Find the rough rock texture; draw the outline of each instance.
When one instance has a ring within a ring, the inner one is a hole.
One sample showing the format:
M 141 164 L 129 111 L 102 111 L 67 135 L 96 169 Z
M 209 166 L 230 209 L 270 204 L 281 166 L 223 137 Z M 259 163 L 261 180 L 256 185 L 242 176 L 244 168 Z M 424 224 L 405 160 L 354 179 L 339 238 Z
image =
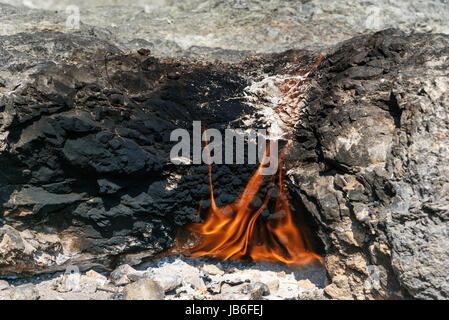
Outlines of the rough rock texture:
M 205 128 L 264 127 L 275 121 L 291 134 L 284 138 L 295 142 L 286 162 L 290 190 L 313 219 L 313 227 L 323 242 L 330 284 L 323 290 L 330 298 L 449 298 L 447 225 L 449 206 L 448 36 L 439 34 L 408 34 L 393 30 L 362 36 L 334 45 L 359 33 L 395 26 L 407 32 L 449 32 L 447 1 L 380 1 L 366 8 L 363 1 L 316 1 L 274 2 L 248 1 L 242 6 L 223 1 L 173 2 L 169 7 L 143 2 L 138 7 L 96 7 L 100 2 L 69 1 L 81 7 L 80 30 L 67 28 L 66 2 L 55 4 L 30 1 L 1 1 L 9 4 L 60 10 L 31 10 L 0 4 L 0 222 L 0 276 L 58 271 L 70 264 L 112 270 L 117 264 L 133 264 L 173 246 L 176 227 L 198 219 L 197 210 L 200 200 L 209 196 L 207 166 L 174 166 L 169 162 L 170 132 L 177 127 L 191 130 L 192 120 L 202 120 Z M 217 166 L 212 169 L 218 206 L 233 201 L 253 171 L 253 166 Z M 179 285 L 179 279 L 158 274 L 159 284 L 166 289 Z M 125 285 L 142 275 L 123 272 L 116 282 Z M 268 55 L 245 56 L 254 52 L 274 52 L 293 48 L 309 48 Z M 260 287 L 245 287 L 242 294 L 261 293 Z M 240 63 L 205 62 L 216 58 Z M 170 59 L 180 56 L 199 58 L 204 60 Z M 281 103 L 287 112 L 275 113 Z M 314 67 L 322 50 L 324 58 Z M 274 282 L 266 285 L 273 292 Z
M 190 129 L 193 120 L 202 120 L 205 127 L 224 128 L 252 108 L 243 102 L 242 92 L 247 83 L 242 77 L 241 67 L 222 64 L 198 63 L 180 60 L 159 60 L 151 56 L 144 50 L 131 54 L 125 54 L 112 45 L 91 38 L 47 32 L 30 35 L 24 34 L 0 38 L 1 66 L 0 108 L 1 112 L 0 132 L 0 197 L 1 201 L 0 232 L 0 267 L 3 272 L 50 271 L 49 267 L 73 263 L 89 265 L 94 260 L 107 267 L 106 259 L 125 253 L 135 253 L 145 251 L 150 255 L 172 246 L 176 226 L 200 218 L 196 215 L 199 201 L 210 193 L 207 183 L 207 166 L 175 166 L 170 162 L 169 153 L 174 142 L 170 142 L 170 132 L 177 127 Z M 214 179 L 229 190 L 218 203 L 235 196 L 251 172 L 246 166 L 237 166 L 236 170 L 241 172 L 231 182 L 228 167 L 217 168 Z
M 29 284 L 25 284 L 27 285 L 20 286 L 13 289 L 10 293 L 10 299 L 13 300 L 38 300 L 39 298 L 39 294 L 37 290 L 31 285 Z
M 314 74 L 304 113 L 297 126 L 298 145 L 294 157 L 299 155 L 302 164 L 291 169 L 289 173 L 306 207 L 320 223 L 327 248 L 326 266 L 333 283 L 324 291 L 332 297 L 358 298 L 373 297 L 411 297 L 429 299 L 448 299 L 449 279 L 444 267 L 449 263 L 449 245 L 447 238 L 449 203 L 449 119 L 448 115 L 449 97 L 449 37 L 445 35 L 406 35 L 390 30 L 368 37 L 359 37 L 343 43 L 328 53 Z
M 126 291 L 124 297 L 125 300 L 163 300 L 164 296 L 164 293 L 161 287 L 157 283 L 152 280 L 147 278 L 148 279 L 142 279 L 130 284 L 126 287 Z
M 167 249 L 173 244 L 175 226 L 197 219 L 196 211 L 199 201 L 208 194 L 207 166 L 173 166 L 169 161 L 169 132 L 176 127 L 190 128 L 192 120 L 202 119 L 206 127 L 244 126 L 255 118 L 264 123 L 263 113 L 270 104 L 256 88 L 263 89 L 267 79 L 278 79 L 310 69 L 318 56 L 317 52 L 291 51 L 279 55 L 249 58 L 240 65 L 212 64 L 180 60 L 155 59 L 144 50 L 124 55 L 117 47 L 85 37 L 51 33 L 0 37 L 1 67 L 1 192 L 2 206 L 0 248 L 2 274 L 57 270 L 72 262 L 82 266 L 117 264 L 122 254 L 135 253 L 134 260 Z M 325 244 L 326 265 L 331 281 L 324 292 L 332 298 L 372 298 L 387 297 L 446 298 L 449 282 L 443 268 L 448 263 L 447 232 L 448 198 L 448 79 L 448 35 L 406 35 L 393 29 L 382 32 L 349 40 L 329 51 L 304 85 L 301 116 L 295 126 L 295 144 L 288 156 L 287 167 L 291 185 L 318 226 L 318 233 Z M 213 178 L 217 183 L 220 204 L 233 200 L 252 171 L 246 166 L 220 166 L 215 169 Z
M 182 1 L 170 0 L 23 0 L 3 0 L 0 2 L 16 6 L 0 5 L 0 35 L 9 35 L 23 32 L 54 31 L 74 33 L 79 35 L 90 36 L 113 43 L 124 50 L 133 50 L 144 47 L 152 50 L 155 55 L 165 57 L 200 57 L 212 60 L 216 59 L 232 61 L 238 61 L 250 53 L 279 52 L 294 48 L 308 48 L 327 47 L 357 35 L 394 27 L 407 32 L 426 32 L 449 33 L 449 5 L 447 0 L 380 0 L 376 1 L 350 0 L 329 1 L 325 0 L 189 0 Z M 74 27 L 74 5 L 79 11 L 79 29 Z
M 126 298 L 136 300 L 162 299 L 167 300 L 286 300 L 317 300 L 326 299 L 324 292 L 325 270 L 318 264 L 292 268 L 280 264 L 252 262 L 228 261 L 218 264 L 216 260 L 203 257 L 193 259 L 181 256 L 157 258 L 134 267 L 125 264 L 120 266 L 111 273 L 100 273 L 93 270 L 77 273 L 61 272 L 5 281 L 0 279 L 0 300 L 15 298 L 19 300 L 32 298 L 42 300 L 121 300 Z M 117 283 L 117 275 L 123 275 L 127 276 L 126 282 Z

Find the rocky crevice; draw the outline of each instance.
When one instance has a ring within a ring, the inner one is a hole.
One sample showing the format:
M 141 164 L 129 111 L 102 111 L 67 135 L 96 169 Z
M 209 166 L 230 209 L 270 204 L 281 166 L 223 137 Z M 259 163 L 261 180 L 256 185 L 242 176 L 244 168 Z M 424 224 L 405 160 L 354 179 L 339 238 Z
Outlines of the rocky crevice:
M 112 265 L 137 262 L 145 256 L 152 256 L 172 247 L 177 226 L 198 220 L 197 210 L 200 200 L 208 196 L 207 166 L 175 166 L 169 162 L 170 132 L 175 128 L 191 129 L 192 120 L 201 120 L 205 127 L 223 130 L 228 127 L 266 126 L 258 107 L 267 107 L 266 97 L 254 95 L 249 100 L 246 89 L 268 77 L 291 76 L 311 69 L 319 55 L 318 51 L 292 50 L 279 54 L 248 57 L 240 63 L 215 63 L 184 59 L 154 58 L 148 50 L 123 52 L 112 44 L 84 36 L 50 32 L 0 37 L 0 95 L 0 201 L 0 272 L 4 275 L 46 272 L 63 269 L 69 264 L 110 269 Z M 357 37 L 328 49 L 316 70 L 308 75 L 299 117 L 294 126 L 293 144 L 287 157 L 286 170 L 292 193 L 298 196 L 318 227 L 317 233 L 324 243 L 326 267 L 331 282 L 323 291 L 332 298 L 445 298 L 449 292 L 444 267 L 447 263 L 448 166 L 448 36 L 435 34 L 407 35 L 394 29 Z M 234 200 L 253 172 L 255 166 L 217 166 L 212 170 L 219 205 Z

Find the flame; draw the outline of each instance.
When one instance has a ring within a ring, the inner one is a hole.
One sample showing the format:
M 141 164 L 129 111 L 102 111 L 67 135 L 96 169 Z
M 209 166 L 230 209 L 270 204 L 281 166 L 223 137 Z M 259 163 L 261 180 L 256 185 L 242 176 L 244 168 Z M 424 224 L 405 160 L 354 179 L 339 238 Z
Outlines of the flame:
M 288 143 L 278 157 L 278 163 L 279 173 L 268 178 L 273 186 L 277 182 L 278 191 L 274 207 L 267 220 L 260 216 L 264 209 L 268 209 L 274 188 L 266 194 L 263 203 L 258 208 L 254 207 L 253 199 L 259 192 L 264 181 L 267 177 L 261 174 L 263 166 L 271 148 L 267 147 L 262 161 L 256 171 L 247 184 L 240 198 L 233 202 L 222 207 L 218 207 L 215 201 L 212 182 L 211 165 L 208 165 L 211 204 L 204 222 L 188 225 L 187 230 L 199 236 L 200 241 L 187 249 L 194 257 L 209 256 L 225 260 L 232 259 L 250 258 L 254 261 L 281 262 L 291 266 L 303 265 L 313 261 L 323 263 L 323 259 L 313 251 L 311 232 L 307 225 L 298 221 L 300 217 L 294 216 L 290 208 L 284 177 L 282 163 L 283 155 L 288 147 Z M 317 69 L 324 55 L 322 52 L 309 70 L 287 77 L 280 86 L 283 97 L 278 105 L 277 112 L 281 121 L 291 130 L 300 116 L 299 102 L 303 99 L 303 92 L 307 85 L 306 79 L 309 73 Z M 177 242 L 172 252 L 182 251 L 179 232 Z
M 217 206 L 214 196 L 211 171 L 211 167 L 209 163 L 209 179 L 211 204 L 204 222 L 191 224 L 186 228 L 191 232 L 199 235 L 200 241 L 188 250 L 196 257 L 207 255 L 224 260 L 233 259 L 250 258 L 254 261 L 282 262 L 288 265 L 302 265 L 315 260 L 322 261 L 320 257 L 311 250 L 312 245 L 309 239 L 310 232 L 305 225 L 300 225 L 295 222 L 289 205 L 282 167 L 282 154 L 279 158 L 278 193 L 274 207 L 274 213 L 265 221 L 261 216 L 262 211 L 268 207 L 274 188 L 266 195 L 262 205 L 255 209 L 253 199 L 258 193 L 264 181 L 267 177 L 261 174 L 265 161 L 263 160 L 256 171 L 247 184 L 240 198 L 234 202 L 221 207 Z M 268 177 L 273 185 L 277 176 Z M 270 148 L 266 147 L 265 159 Z

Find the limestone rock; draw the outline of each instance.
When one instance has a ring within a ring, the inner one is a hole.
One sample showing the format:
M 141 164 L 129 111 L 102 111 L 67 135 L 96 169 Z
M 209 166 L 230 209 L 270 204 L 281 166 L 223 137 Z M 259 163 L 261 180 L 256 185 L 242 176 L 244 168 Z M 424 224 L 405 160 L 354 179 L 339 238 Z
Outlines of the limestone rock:
M 100 287 L 105 285 L 108 281 L 108 279 L 103 275 L 93 270 L 88 270 L 90 271 L 86 272 L 86 276 L 90 279 L 91 279 Z
M 10 299 L 13 300 L 38 300 L 39 298 L 39 293 L 35 288 L 33 285 L 24 285 L 13 288 L 10 293 Z
M 449 39 L 447 35 L 408 35 L 392 30 L 387 30 L 368 37 L 358 37 L 338 45 L 321 61 L 298 130 L 300 141 L 295 150 L 303 159 L 300 167 L 291 168 L 290 175 L 307 209 L 324 229 L 323 234 L 328 244 L 326 263 L 331 278 L 339 281 L 325 288 L 326 293 L 335 298 L 399 298 L 410 297 L 432 299 L 443 298 L 447 293 L 449 277 L 442 271 L 448 263 L 448 243 L 444 234 L 447 227 L 448 201 L 447 192 L 449 160 L 447 151 L 449 122 L 447 117 L 449 85 L 445 74 L 449 68 L 447 59 Z
M 261 300 L 263 296 L 266 296 L 270 294 L 270 291 L 267 285 L 263 283 L 259 282 L 256 282 L 252 284 L 245 284 L 241 290 L 242 293 L 249 295 L 249 299 L 252 300 Z
M 124 300 L 164 300 L 164 293 L 161 287 L 154 281 L 148 278 L 145 278 L 130 284 L 125 287 L 125 291 Z
M 0 280 L 0 291 L 5 290 L 9 288 L 9 284 L 8 282 L 4 280 Z
M 135 1 L 129 0 L 113 3 L 103 0 L 87 1 L 83 0 L 41 1 L 3 0 L 2 2 L 16 6 L 2 5 L 2 19 L 0 28 L 6 36 L 23 32 L 37 32 L 45 30 L 51 26 L 52 31 L 89 35 L 93 34 L 101 41 L 113 42 L 125 51 L 144 48 L 159 57 L 178 57 L 182 56 L 212 60 L 216 59 L 232 61 L 239 61 L 249 54 L 260 52 L 279 52 L 294 48 L 317 48 L 328 47 L 362 33 L 370 33 L 388 28 L 395 27 L 407 32 L 424 32 L 449 33 L 449 24 L 447 20 L 449 9 L 447 2 L 443 1 L 399 0 L 394 1 L 382 0 L 368 2 L 361 0 L 343 0 L 331 2 L 326 0 L 300 1 L 263 1 L 253 0 L 237 1 L 191 0 L 180 3 L 168 1 Z M 78 7 L 80 11 L 80 20 L 79 29 L 66 24 L 69 14 L 65 12 L 69 5 Z
M 157 274 L 153 274 L 152 279 L 161 287 L 164 292 L 166 292 L 174 290 L 180 286 L 181 286 L 183 281 L 181 276 L 177 274 L 165 273 L 159 273 Z
M 110 281 L 117 286 L 121 286 L 126 285 L 134 281 L 136 281 L 145 277 L 144 273 L 136 270 L 130 266 L 126 264 L 124 264 L 115 269 L 110 275 Z
M 347 277 L 343 275 L 339 275 L 341 276 L 337 276 L 332 279 L 332 283 L 324 288 L 324 292 L 332 298 L 338 300 L 349 300 L 353 299 L 353 295 L 350 288 Z
M 226 9 L 220 17 L 244 20 L 236 33 L 207 24 L 198 30 L 190 25 L 204 19 L 190 19 L 171 26 L 172 37 L 165 38 L 167 30 L 140 28 L 148 19 L 141 7 L 135 20 L 128 17 L 136 14 L 135 8 L 126 8 L 125 26 L 113 34 L 106 32 L 104 22 L 110 23 L 109 8 L 95 29 L 87 24 L 78 32 L 66 32 L 62 15 L 46 11 L 26 10 L 23 16 L 16 7 L 1 5 L 0 61 L 0 167 L 5 169 L 0 176 L 0 270 L 1 274 L 63 270 L 71 263 L 90 269 L 93 264 L 109 266 L 119 257 L 138 252 L 150 256 L 173 247 L 176 227 L 198 220 L 197 209 L 201 200 L 209 195 L 206 166 L 173 165 L 170 161 L 170 133 L 176 128 L 192 130 L 192 120 L 205 119 L 203 126 L 223 130 L 230 127 L 242 129 L 267 126 L 279 99 L 301 97 L 287 106 L 301 116 L 288 125 L 294 129 L 281 138 L 291 142 L 292 147 L 286 156 L 285 171 L 290 191 L 299 201 L 324 247 L 326 264 L 332 283 L 325 291 L 330 296 L 350 298 L 405 298 L 440 299 L 448 296 L 448 243 L 446 234 L 449 207 L 448 190 L 448 57 L 449 40 L 447 34 L 406 32 L 392 29 L 353 37 L 370 13 L 361 10 L 363 1 L 346 1 L 330 4 L 320 1 L 308 1 L 292 19 L 285 17 L 294 11 L 289 4 L 264 6 L 257 0 L 247 5 L 261 14 L 279 18 L 267 36 L 276 42 L 268 49 L 265 35 L 262 40 L 247 31 L 245 14 L 220 4 L 217 10 Z M 214 189 L 219 196 L 217 206 L 238 197 L 241 180 L 233 184 L 229 176 L 249 177 L 256 167 L 243 165 L 233 169 L 223 165 L 213 170 Z M 222 34 L 214 44 L 225 49 L 211 49 L 209 36 L 200 41 L 206 48 L 189 49 L 190 56 L 223 56 L 223 60 L 243 62 L 233 64 L 183 59 L 172 59 L 129 51 L 139 49 L 179 56 L 195 42 L 184 33 L 186 28 L 207 35 L 215 29 Z M 434 27 L 426 25 L 427 17 L 410 14 L 399 24 L 402 30 L 447 31 L 447 19 L 432 18 Z M 309 43 L 309 49 L 253 56 L 243 60 L 242 44 L 264 53 L 292 47 L 296 44 Z M 447 17 L 447 4 L 435 1 L 433 7 L 416 0 L 416 5 L 432 17 Z M 304 74 L 301 90 L 288 97 L 279 96 L 282 91 L 269 89 L 288 85 L 298 74 Z M 394 5 L 384 1 L 386 21 L 381 25 L 385 27 L 410 4 L 404 1 Z M 207 289 L 201 274 L 196 270 L 182 280 L 199 291 Z M 247 280 L 242 274 L 224 277 L 223 282 L 236 286 Z M 331 37 L 319 33 L 317 47 L 314 31 L 323 24 L 332 28 Z M 298 297 L 296 279 L 288 289 L 278 288 L 285 296 Z M 340 32 L 335 32 L 333 22 L 341 20 L 341 12 L 354 23 L 342 22 Z M 167 41 L 135 40 L 148 35 L 149 30 Z M 32 22 L 46 20 L 56 23 L 52 31 L 46 22 L 26 30 Z M 284 28 L 289 23 L 305 23 L 312 28 Z M 117 283 L 125 284 L 132 280 L 127 276 L 116 276 Z M 83 20 L 99 13 L 86 9 Z M 186 9 L 175 5 L 176 14 L 182 15 Z M 142 274 L 131 273 L 130 277 L 137 281 Z M 288 127 L 279 115 L 279 127 Z M 350 8 L 359 10 L 356 16 Z
M 202 269 L 203 271 L 211 275 L 223 275 L 224 273 L 224 271 L 220 268 L 218 266 L 210 264 L 207 264 L 202 267 Z
M 299 287 L 307 290 L 316 289 L 316 285 L 311 282 L 311 281 L 307 279 L 305 280 L 300 280 L 298 281 L 298 285 Z

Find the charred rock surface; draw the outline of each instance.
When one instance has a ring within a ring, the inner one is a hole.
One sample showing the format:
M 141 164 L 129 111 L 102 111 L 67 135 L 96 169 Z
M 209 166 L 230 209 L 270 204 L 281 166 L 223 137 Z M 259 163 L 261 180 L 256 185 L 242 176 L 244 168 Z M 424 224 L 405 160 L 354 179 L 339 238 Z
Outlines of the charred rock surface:
M 169 162 L 170 132 L 177 127 L 191 130 L 192 120 L 200 120 L 206 128 L 267 126 L 261 112 L 271 104 L 265 95 L 254 89 L 254 84 L 288 75 L 305 74 L 317 60 L 319 52 L 291 51 L 275 55 L 250 57 L 238 64 L 214 63 L 191 60 L 154 58 L 146 49 L 130 54 L 107 42 L 85 36 L 50 32 L 0 37 L 0 202 L 0 270 L 2 274 L 50 271 L 75 263 L 86 268 L 96 265 L 108 267 L 127 253 L 137 258 L 158 253 L 173 246 L 176 227 L 199 219 L 197 212 L 199 201 L 209 196 L 207 165 L 176 166 Z M 294 144 L 285 163 L 291 191 L 297 195 L 317 226 L 317 231 L 325 246 L 326 265 L 331 283 L 324 291 L 331 298 L 368 298 L 389 297 L 446 298 L 449 291 L 445 267 L 448 263 L 447 221 L 448 209 L 448 73 L 449 37 L 441 35 L 406 35 L 398 31 L 388 30 L 372 35 L 351 39 L 328 51 L 319 65 L 305 80 L 300 118 L 294 125 Z M 253 172 L 254 166 L 214 166 L 213 179 L 219 205 L 234 201 Z
M 243 115 L 252 113 L 251 107 L 242 101 L 242 90 L 248 84 L 238 66 L 177 60 L 160 60 L 150 56 L 146 49 L 128 55 L 110 44 L 92 38 L 47 32 L 4 37 L 0 39 L 2 65 L 0 73 L 1 83 L 1 193 L 2 252 L 0 262 L 2 273 L 11 273 L 49 271 L 52 267 L 59 268 L 67 263 L 88 264 L 96 261 L 108 266 L 107 261 L 124 253 L 146 252 L 150 255 L 172 247 L 176 226 L 195 220 L 199 201 L 209 194 L 207 166 L 175 166 L 170 161 L 169 152 L 174 143 L 170 142 L 170 132 L 176 128 L 191 129 L 193 120 L 201 120 L 204 127 L 223 128 Z M 236 190 L 251 172 L 236 166 L 242 173 L 233 177 L 228 167 L 214 169 L 214 178 L 220 185 L 227 186 L 231 194 L 223 192 L 221 202 L 236 196 Z

